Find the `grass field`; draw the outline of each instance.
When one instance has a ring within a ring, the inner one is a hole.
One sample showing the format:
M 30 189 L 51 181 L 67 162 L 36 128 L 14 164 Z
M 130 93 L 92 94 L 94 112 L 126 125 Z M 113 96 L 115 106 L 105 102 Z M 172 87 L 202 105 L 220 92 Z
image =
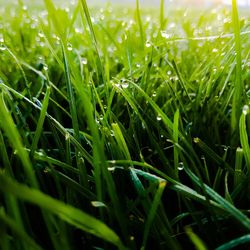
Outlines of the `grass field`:
M 78 249 L 192 249 L 205 250 L 250 249 L 250 149 L 249 145 L 250 121 L 250 18 L 246 11 L 238 12 L 236 1 L 232 0 L 232 9 L 218 7 L 211 10 L 168 8 L 162 0 L 160 5 L 150 9 L 141 7 L 139 1 L 133 7 L 104 5 L 99 8 L 89 8 L 84 0 L 63 6 L 48 0 L 43 3 L 25 5 L 21 0 L 16 3 L 3 3 L 0 8 L 0 249 L 6 250 L 41 249 L 69 250 Z

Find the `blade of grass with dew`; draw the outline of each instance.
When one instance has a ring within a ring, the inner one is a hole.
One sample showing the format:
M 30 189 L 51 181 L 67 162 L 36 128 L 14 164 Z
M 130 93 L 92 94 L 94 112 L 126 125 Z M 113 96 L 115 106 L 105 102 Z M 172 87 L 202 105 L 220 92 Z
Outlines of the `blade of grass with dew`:
M 54 1 L 48 0 L 44 0 L 45 5 L 49 14 L 49 16 L 53 23 L 56 31 L 59 36 L 62 40 L 65 45 L 66 39 L 66 35 L 67 27 L 65 27 L 64 28 L 63 23 L 60 19 L 60 15 L 55 6 L 53 2 Z
M 40 138 L 42 134 L 43 126 L 46 115 L 47 109 L 48 109 L 50 93 L 50 87 L 48 87 L 42 104 L 40 116 L 37 123 L 37 127 L 35 133 L 30 150 L 30 157 L 33 158 L 35 150 L 36 150 L 38 144 L 39 138 Z
M 219 204 L 221 205 L 221 207 L 240 223 L 245 228 L 248 230 L 250 230 L 250 219 L 238 209 L 222 197 L 216 192 L 205 184 L 200 181 L 197 176 L 193 175 L 195 174 L 191 172 L 191 170 L 184 166 L 185 171 L 194 183 L 201 187 L 203 185 L 208 195 L 215 201 Z
M 236 150 L 235 164 L 235 168 L 234 183 L 234 188 L 235 188 L 242 182 L 243 166 L 243 162 L 244 152 L 242 148 L 238 147 Z
M 34 204 L 49 211 L 49 212 L 58 216 L 63 220 L 80 229 L 84 231 L 111 243 L 118 247 L 120 249 L 125 249 L 121 241 L 114 231 L 109 228 L 102 222 L 76 208 L 66 204 L 47 195 L 38 190 L 30 188 L 11 179 L 0 173 L 0 179 L 2 184 L 0 188 L 3 192 L 8 192 L 20 199 Z
M 166 187 L 167 181 L 153 174 L 140 170 L 134 168 L 130 168 L 130 172 L 134 179 L 134 183 L 137 189 L 139 195 L 144 196 L 147 192 L 137 175 L 144 177 L 144 179 L 148 180 L 158 187 L 151 202 L 150 200 L 142 202 L 145 210 L 147 213 L 147 218 L 145 223 L 142 244 L 141 249 L 146 249 L 147 247 L 148 237 L 154 221 L 158 230 L 164 232 L 164 237 L 167 241 L 171 249 L 181 249 L 177 241 L 171 237 L 170 230 L 165 227 L 164 223 L 169 223 L 164 221 L 166 218 L 157 213 L 161 207 L 162 203 L 161 202 L 161 198 Z
M 68 133 L 68 130 L 63 127 L 56 119 L 47 113 L 46 116 L 52 124 L 61 134 L 65 136 L 69 134 L 70 139 L 71 143 L 75 146 L 88 162 L 92 165 L 93 163 L 93 158 L 82 146 L 79 142 L 79 141 L 75 139 L 72 135 Z M 29 99 L 13 89 L 4 84 L 2 84 L 2 87 L 8 90 L 14 94 L 17 97 L 23 100 L 24 100 L 35 108 L 41 111 L 41 107 L 40 107 L 33 102 Z
M 84 86 L 76 85 L 77 90 L 80 99 L 84 108 L 86 117 L 88 125 L 92 135 L 93 140 L 93 161 L 95 182 L 97 199 L 102 202 L 103 198 L 103 191 L 102 187 L 105 180 L 109 194 L 115 213 L 118 222 L 123 235 L 125 239 L 128 239 L 127 227 L 126 222 L 122 214 L 122 210 L 120 206 L 119 199 L 117 195 L 116 190 L 115 184 L 113 178 L 108 170 L 108 166 L 106 162 L 104 150 L 103 139 L 99 134 L 98 128 L 94 118 L 94 108 L 89 97 L 88 96 L 85 89 L 82 88 Z M 104 178 L 103 180 L 102 175 Z
M 22 141 L 20 137 L 20 135 L 16 127 L 9 111 L 6 105 L 4 98 L 4 93 L 2 92 L 0 96 L 0 110 L 1 116 L 0 121 L 0 125 L 7 136 L 20 159 L 22 163 L 25 173 L 30 184 L 34 187 L 38 187 L 38 183 L 33 171 L 33 168 L 28 155 L 23 145 L 22 146 Z
M 240 118 L 240 112 L 243 101 L 244 95 L 243 91 L 242 70 L 242 62 L 241 55 L 242 51 L 241 47 L 240 28 L 239 18 L 238 13 L 237 0 L 232 0 L 232 17 L 234 32 L 235 51 L 236 55 L 236 68 L 234 86 L 234 90 L 232 107 L 231 124 L 232 132 L 234 135 L 234 137 L 237 136 L 238 126 L 238 122 Z
M 69 99 L 70 111 L 72 119 L 72 124 L 74 131 L 74 135 L 77 140 L 79 140 L 79 126 L 77 114 L 75 98 L 73 90 L 73 86 L 72 86 L 70 74 L 68 61 L 67 56 L 64 45 L 65 44 L 61 43 L 63 56 L 64 69 L 65 71 L 66 83 L 68 94 Z
M 198 139 L 197 137 L 193 139 L 193 140 L 205 153 L 219 165 L 222 169 L 226 169 L 228 171 L 232 174 L 234 174 L 234 171 L 223 159 L 208 146 L 199 138 Z
M 0 125 L 6 134 L 13 148 L 17 153 L 22 163 L 23 167 L 27 180 L 30 184 L 33 187 L 38 189 L 39 185 L 32 166 L 28 153 L 22 144 L 22 141 L 20 135 L 8 110 L 5 103 L 4 98 L 4 93 L 2 92 L 0 96 L 0 113 L 1 111 Z M 48 228 L 49 233 L 55 247 L 59 247 L 60 244 L 53 231 L 51 222 L 49 219 L 49 215 L 46 214 L 42 211 L 44 219 Z
M 105 83 L 104 68 L 102 64 L 102 63 L 101 59 L 98 45 L 95 33 L 91 19 L 91 18 L 86 0 L 78 0 L 82 2 L 81 3 L 85 16 L 87 20 L 87 21 L 90 31 L 93 41 L 96 53 L 97 53 L 97 67 L 101 74 L 102 79 L 101 80 L 103 84 Z
M 243 152 L 247 167 L 247 171 L 248 177 L 250 174 L 250 149 L 248 139 L 248 135 L 246 125 L 246 117 L 249 111 L 249 107 L 248 106 L 244 106 L 243 109 L 243 111 L 241 115 L 239 124 L 240 140 Z
M 117 123 L 113 123 L 112 126 L 113 132 L 114 130 L 114 135 L 119 147 L 120 147 L 123 153 L 125 158 L 129 160 L 131 159 L 130 153 L 125 140 L 123 136 L 122 132 L 118 124 Z
M 141 46 L 143 49 L 145 44 L 144 31 L 141 17 L 140 9 L 140 5 L 139 0 L 136 0 L 136 18 L 138 23 L 140 35 L 141 42 Z
M 179 134 L 178 136 L 179 130 L 179 121 L 180 113 L 178 108 L 174 115 L 173 132 L 173 141 L 175 142 L 174 147 L 174 164 L 176 175 L 177 177 L 178 175 L 179 159 L 178 149 L 175 144 L 179 143 L 178 142 Z

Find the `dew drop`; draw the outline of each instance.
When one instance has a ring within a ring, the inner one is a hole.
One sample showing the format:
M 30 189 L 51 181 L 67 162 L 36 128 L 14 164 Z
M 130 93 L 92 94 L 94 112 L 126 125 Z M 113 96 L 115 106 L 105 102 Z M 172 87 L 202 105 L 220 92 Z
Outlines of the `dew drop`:
M 111 172 L 115 171 L 115 167 L 108 167 L 108 171 L 112 171 Z
M 147 41 L 145 45 L 147 48 L 151 47 L 151 43 Z
M 178 170 L 180 171 L 184 169 L 184 165 L 183 162 L 179 162 Z
M 157 117 L 157 121 L 161 121 L 162 119 L 162 118 L 159 114 Z
M 106 207 L 106 206 L 103 202 L 97 201 L 91 201 L 91 205 L 94 207 Z
M 244 105 L 242 111 L 243 114 L 246 115 L 249 113 L 249 106 L 248 105 Z
M 166 39 L 170 38 L 172 36 L 169 34 L 165 31 L 161 31 L 161 36 Z
M 81 64 L 86 65 L 87 63 L 87 58 L 81 58 Z
M 125 89 L 129 87 L 129 84 L 127 82 L 123 82 L 121 85 L 121 87 Z
M 68 51 L 72 51 L 73 49 L 71 44 L 68 44 L 67 49 Z
M 6 49 L 7 48 L 3 45 L 1 45 L 0 48 L 1 51 L 5 51 Z

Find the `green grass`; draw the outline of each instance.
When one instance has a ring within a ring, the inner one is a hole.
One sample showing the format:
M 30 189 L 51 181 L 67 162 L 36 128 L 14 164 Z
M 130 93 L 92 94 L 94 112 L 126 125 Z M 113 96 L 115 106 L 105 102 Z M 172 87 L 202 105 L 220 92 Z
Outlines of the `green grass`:
M 17 249 L 171 249 L 248 249 L 250 228 L 249 208 L 250 200 L 250 149 L 249 144 L 250 122 L 249 110 L 250 100 L 250 18 L 246 11 L 237 8 L 237 1 L 233 1 L 232 10 L 219 7 L 211 10 L 170 8 L 164 0 L 150 9 L 142 6 L 140 0 L 133 6 L 106 6 L 90 8 L 85 0 L 64 6 L 49 0 L 45 0 L 44 4 L 4 3 L 0 9 L 0 220 L 0 249 L 8 250 Z

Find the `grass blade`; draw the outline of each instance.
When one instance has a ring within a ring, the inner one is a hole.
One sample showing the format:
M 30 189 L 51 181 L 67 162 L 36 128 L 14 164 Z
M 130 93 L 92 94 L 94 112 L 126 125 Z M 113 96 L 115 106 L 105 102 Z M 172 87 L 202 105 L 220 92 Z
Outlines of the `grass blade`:
M 78 209 L 66 204 L 47 195 L 38 190 L 32 189 L 22 184 L 20 184 L 0 173 L 0 180 L 1 184 L 0 188 L 3 192 L 7 192 L 15 196 L 20 199 L 34 204 L 49 211 L 49 212 L 58 216 L 63 220 L 80 229 L 86 232 L 94 235 L 115 245 L 120 249 L 125 249 L 121 241 L 117 235 L 108 227 L 102 222 L 89 215 Z

